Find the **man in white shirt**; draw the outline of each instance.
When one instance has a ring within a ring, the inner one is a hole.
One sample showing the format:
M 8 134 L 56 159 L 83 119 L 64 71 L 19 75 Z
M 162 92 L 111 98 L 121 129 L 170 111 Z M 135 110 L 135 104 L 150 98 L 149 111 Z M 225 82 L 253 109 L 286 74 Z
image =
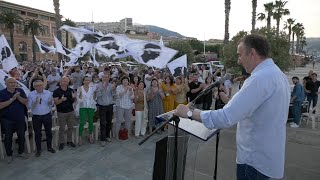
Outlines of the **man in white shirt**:
M 290 85 L 286 76 L 277 66 L 269 56 L 270 52 L 270 45 L 265 37 L 257 35 L 249 35 L 240 40 L 238 47 L 238 63 L 242 65 L 251 76 L 244 82 L 243 86 L 223 108 L 224 109 L 203 111 L 196 109 L 190 109 L 189 105 L 179 105 L 175 113 L 179 117 L 188 117 L 202 122 L 208 129 L 218 129 L 230 127 L 237 123 L 237 134 L 236 138 L 237 144 L 237 180 L 257 179 L 282 178 L 284 174 L 285 151 L 286 125 L 290 100 Z

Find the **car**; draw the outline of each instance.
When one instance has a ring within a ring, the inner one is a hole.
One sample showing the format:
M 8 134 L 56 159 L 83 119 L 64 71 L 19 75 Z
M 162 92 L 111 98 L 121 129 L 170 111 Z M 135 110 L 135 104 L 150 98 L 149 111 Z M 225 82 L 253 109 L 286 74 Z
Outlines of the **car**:
M 224 66 L 221 61 L 210 61 L 210 63 L 213 67 L 217 67 L 219 69 L 224 69 Z
M 192 66 L 197 66 L 200 71 L 202 68 L 202 66 L 205 66 L 205 70 L 209 70 L 210 68 L 210 64 L 206 63 L 192 63 Z

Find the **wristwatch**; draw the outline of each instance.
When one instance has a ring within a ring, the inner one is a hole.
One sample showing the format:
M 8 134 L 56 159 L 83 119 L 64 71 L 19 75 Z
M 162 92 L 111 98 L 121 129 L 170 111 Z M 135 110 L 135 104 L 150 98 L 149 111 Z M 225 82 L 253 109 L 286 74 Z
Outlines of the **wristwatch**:
M 194 109 L 190 109 L 187 113 L 188 118 L 192 120 L 193 113 Z

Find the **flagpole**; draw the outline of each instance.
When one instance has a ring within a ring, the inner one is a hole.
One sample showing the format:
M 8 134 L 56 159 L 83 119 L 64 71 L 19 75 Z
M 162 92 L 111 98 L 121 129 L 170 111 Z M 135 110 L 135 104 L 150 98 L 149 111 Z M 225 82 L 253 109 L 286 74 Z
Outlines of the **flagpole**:
M 93 15 L 93 9 L 92 12 L 92 22 L 91 20 L 92 27 L 92 31 L 95 32 L 94 26 Z M 92 46 L 91 51 L 92 55 L 95 61 L 95 50 Z M 93 62 L 93 59 L 92 60 Z
M 204 34 L 204 56 L 205 54 L 205 32 Z

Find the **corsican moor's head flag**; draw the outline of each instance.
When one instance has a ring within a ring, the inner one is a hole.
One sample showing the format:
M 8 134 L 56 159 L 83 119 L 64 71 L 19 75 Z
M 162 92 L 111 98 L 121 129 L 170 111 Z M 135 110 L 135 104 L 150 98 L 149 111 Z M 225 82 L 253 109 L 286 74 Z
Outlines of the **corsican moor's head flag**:
M 176 77 L 182 75 L 182 74 L 185 75 L 185 71 L 187 68 L 187 55 L 184 55 L 180 57 L 167 64 L 168 67 L 173 76 Z
M 104 55 L 105 56 L 116 58 L 129 56 L 126 51 L 126 46 L 133 41 L 131 40 L 124 35 L 120 35 L 108 34 L 104 36 L 103 36 L 98 43 L 94 46 L 98 51 L 100 53 Z
M 8 43 L 4 35 L 3 34 L 0 38 L 0 58 L 2 65 L 3 69 L 8 72 L 12 69 L 19 66 L 19 65 Z
M 79 45 L 81 45 L 83 48 L 81 52 L 81 54 L 85 55 L 86 53 L 90 51 L 93 46 L 100 41 L 100 40 L 103 36 L 103 34 L 99 32 L 94 32 L 89 30 L 85 28 L 72 27 L 65 25 L 64 25 L 60 27 L 60 30 L 64 30 L 70 32 L 74 37 Z
M 0 70 L 0 90 L 4 89 L 5 87 L 6 89 L 5 79 L 4 81 L 5 77 L 11 77 L 10 75 L 5 72 L 1 69 Z M 18 85 L 18 87 L 23 89 L 27 96 L 29 95 L 30 91 L 22 82 L 16 80 L 16 81 Z
M 62 54 L 67 56 L 74 55 L 78 57 L 80 56 L 79 52 L 77 51 L 72 51 L 63 46 L 63 44 L 54 36 L 55 45 L 56 47 L 56 51 Z
M 164 68 L 167 64 L 177 52 L 176 50 L 167 47 L 161 46 L 157 43 L 150 42 L 144 41 L 138 41 L 140 42 L 132 43 L 128 44 L 126 49 L 128 50 L 130 55 L 138 62 L 145 65 L 155 67 L 160 69 Z
M 34 36 L 36 42 L 38 46 L 41 53 L 48 53 L 50 52 L 55 53 L 56 50 L 57 49 L 53 47 L 55 46 L 51 46 L 45 43 L 40 41 L 40 40 L 35 37 L 37 36 Z

